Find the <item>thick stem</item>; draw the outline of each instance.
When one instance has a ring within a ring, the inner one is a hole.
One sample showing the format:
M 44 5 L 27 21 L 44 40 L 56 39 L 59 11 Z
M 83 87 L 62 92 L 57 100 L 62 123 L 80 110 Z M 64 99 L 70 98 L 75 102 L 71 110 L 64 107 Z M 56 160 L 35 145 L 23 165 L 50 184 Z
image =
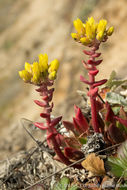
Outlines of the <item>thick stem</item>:
M 53 148 L 58 157 L 59 157 L 60 161 L 67 165 L 69 165 L 73 163 L 66 157 L 64 155 L 60 148 L 59 144 L 57 142 L 56 138 L 56 134 L 54 132 L 54 126 L 51 125 L 51 115 L 52 109 L 50 109 L 51 105 L 50 107 L 50 101 L 52 100 L 52 96 L 50 100 L 47 98 L 44 100 L 46 104 L 46 106 L 44 108 L 44 113 L 48 114 L 47 115 L 46 120 L 47 133 L 52 136 L 50 136 L 50 140 L 53 146 Z M 39 91 L 41 96 L 49 96 L 48 86 L 47 84 L 43 84 L 43 86 L 42 88 L 41 86 Z M 76 164 L 72 167 L 78 168 L 82 168 L 82 166 L 80 164 L 76 165 Z
M 55 138 L 55 135 L 52 135 L 51 139 L 50 139 L 52 143 L 53 147 L 54 150 L 57 155 L 62 162 L 67 165 L 70 165 L 72 163 L 68 160 L 69 159 L 65 157 L 60 148 Z M 52 128 L 50 126 L 51 121 L 50 114 L 49 116 L 46 120 L 47 125 L 48 129 L 49 130 L 47 130 L 49 134 L 53 134 L 54 132 Z
M 97 118 L 97 114 L 96 103 L 97 90 L 95 90 L 95 85 L 94 87 L 95 82 L 95 78 L 96 74 L 100 71 L 97 70 L 96 65 L 100 64 L 102 60 L 95 61 L 95 58 L 100 56 L 100 53 L 96 53 L 96 50 L 100 49 L 99 48 L 100 43 L 94 43 L 96 44 L 92 47 L 91 51 L 88 51 L 84 50 L 84 53 L 90 56 L 90 58 L 87 63 L 86 65 L 92 65 L 88 67 L 89 74 L 88 72 L 89 76 L 89 83 L 90 81 L 89 86 L 90 86 L 89 93 L 88 93 L 90 96 L 91 109 L 92 121 L 92 125 L 95 132 L 99 132 L 99 127 Z
M 96 103 L 96 96 L 91 96 L 90 98 L 91 108 L 92 122 L 93 128 L 95 132 L 99 132 L 99 128 L 97 118 Z M 95 83 L 95 76 L 90 74 L 89 72 L 89 81 L 93 83 Z M 90 90 L 92 90 L 94 88 L 93 85 L 90 85 Z M 96 67 L 92 67 L 94 71 L 95 68 Z
M 94 130 L 94 131 L 99 133 L 99 129 L 97 117 L 96 104 L 96 99 L 93 99 L 91 96 L 90 100 L 91 104 L 91 111 L 92 119 L 92 123 Z

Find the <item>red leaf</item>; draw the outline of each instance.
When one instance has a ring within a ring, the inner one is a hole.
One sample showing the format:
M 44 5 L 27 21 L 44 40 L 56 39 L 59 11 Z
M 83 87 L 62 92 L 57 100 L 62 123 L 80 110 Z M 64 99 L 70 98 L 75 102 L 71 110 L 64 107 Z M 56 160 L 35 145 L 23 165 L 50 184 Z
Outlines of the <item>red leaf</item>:
M 66 146 L 71 147 L 75 149 L 80 149 L 81 147 L 81 143 L 80 145 L 79 140 L 74 137 L 65 137 L 65 140 Z
M 93 85 L 93 87 L 95 87 L 105 84 L 107 81 L 107 79 L 102 79 L 104 80 L 96 81 Z
M 84 83 L 90 85 L 94 83 L 90 82 L 87 80 L 81 75 L 80 77 L 80 81 Z
M 94 60 L 88 60 L 88 62 L 87 63 L 91 65 L 99 65 L 102 61 L 103 60 L 92 61 Z
M 93 52 L 91 51 L 83 50 L 83 52 L 87 55 L 93 55 Z
M 43 118 L 47 118 L 51 115 L 48 113 L 42 113 L 39 115 Z
M 75 118 L 73 118 L 73 122 L 75 127 L 77 128 L 79 125 L 79 130 L 83 132 L 83 133 L 87 131 L 89 127 L 88 123 L 86 119 L 82 113 L 80 108 L 79 108 L 75 106 L 75 110 L 76 114 Z
M 106 106 L 107 112 L 105 117 L 105 121 L 108 121 L 114 123 L 114 114 L 109 103 L 107 102 L 106 101 Z
M 110 125 L 108 128 L 108 131 L 109 135 L 114 142 L 116 143 L 120 143 L 124 141 L 125 139 L 122 133 L 119 128 L 118 129 L 115 125 L 111 124 Z
M 96 97 L 98 94 L 98 88 L 97 87 L 93 89 L 91 89 L 89 90 L 88 95 L 88 96 L 92 97 Z
M 61 115 L 60 117 L 58 117 L 52 120 L 50 126 L 50 127 L 54 127 L 55 126 L 61 121 L 62 117 Z
M 96 53 L 91 56 L 93 57 L 98 57 L 102 54 L 100 53 Z
M 49 128 L 45 126 L 44 125 L 43 123 L 35 122 L 34 125 L 42 130 L 47 130 Z
M 48 103 L 44 102 L 38 100 L 34 100 L 35 103 L 41 107 L 46 107 L 48 105 L 46 104 Z
M 116 119 L 122 124 L 127 127 L 127 120 L 125 120 L 116 116 L 114 118 Z
M 73 118 L 74 128 L 75 126 L 76 131 L 77 131 L 81 134 L 85 132 L 86 132 L 83 128 L 82 124 L 81 126 L 79 122 L 76 118 Z
M 123 107 L 121 107 L 119 112 L 120 118 L 125 119 L 126 121 L 127 117 L 126 113 L 123 108 Z
M 74 160 L 78 160 L 84 157 L 84 154 L 80 151 L 76 149 L 69 147 L 65 147 L 64 149 L 64 153 L 67 158 Z
M 74 129 L 74 124 L 71 122 L 67 121 L 63 121 L 63 124 L 65 128 L 69 131 L 72 131 L 75 135 L 76 133 Z
M 90 76 L 91 75 L 95 75 L 94 76 L 98 74 L 99 70 L 95 69 L 97 70 L 93 70 L 89 71 Z

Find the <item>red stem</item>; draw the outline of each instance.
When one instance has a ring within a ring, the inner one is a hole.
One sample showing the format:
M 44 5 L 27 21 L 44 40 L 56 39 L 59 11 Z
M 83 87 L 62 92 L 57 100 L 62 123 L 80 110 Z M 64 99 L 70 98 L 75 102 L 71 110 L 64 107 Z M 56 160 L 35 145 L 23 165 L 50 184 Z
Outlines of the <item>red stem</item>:
M 99 72 L 96 67 L 96 65 L 100 64 L 102 60 L 95 61 L 95 58 L 100 56 L 101 55 L 100 53 L 96 53 L 96 50 L 98 50 L 100 44 L 95 44 L 91 51 L 87 51 L 85 50 L 83 51 L 85 54 L 90 56 L 90 58 L 86 64 L 85 62 L 85 67 L 89 72 L 89 84 L 90 88 L 88 93 L 90 96 L 91 110 L 92 120 L 92 124 L 94 131 L 99 133 L 99 128 L 97 116 L 96 101 L 97 92 L 95 95 L 95 93 L 91 93 L 89 92 L 94 92 L 95 87 L 98 85 L 98 86 L 102 84 L 102 81 L 98 81 L 101 82 L 95 85 L 96 81 L 95 80 L 95 75 Z M 91 66 L 91 67 L 89 66 L 90 64 Z M 86 83 L 85 80 L 84 82 Z
M 40 94 L 42 97 L 43 100 L 43 96 L 50 96 L 50 99 L 46 98 L 44 101 L 46 104 L 46 106 L 44 106 L 44 114 L 47 114 L 46 118 L 45 116 L 46 122 L 47 131 L 50 136 L 51 133 L 51 135 L 50 139 L 53 146 L 53 148 L 58 157 L 59 157 L 60 161 L 67 165 L 69 165 L 73 163 L 68 159 L 68 158 L 64 156 L 64 154 L 61 150 L 59 144 L 57 142 L 56 137 L 56 133 L 54 133 L 54 126 L 51 125 L 51 115 L 52 109 L 50 103 L 50 102 L 52 99 L 52 93 L 51 95 L 52 91 L 50 94 L 50 90 L 48 90 L 48 85 L 47 83 L 43 83 L 43 86 L 40 86 L 40 88 L 36 90 L 39 92 L 40 92 Z M 83 167 L 79 164 L 74 164 L 76 165 L 73 165 L 73 167 L 77 168 L 81 168 Z M 52 135 L 53 134 L 55 135 Z
M 91 104 L 91 108 L 92 122 L 93 127 L 94 131 L 99 133 L 99 129 L 97 117 L 96 104 L 96 96 L 94 97 L 95 96 L 91 96 L 90 99 Z M 90 82 L 95 83 L 95 76 L 90 74 L 89 72 L 89 78 Z M 92 90 L 94 88 L 93 85 L 90 85 L 90 90 Z
M 51 140 L 55 153 L 57 154 L 59 158 L 63 163 L 67 165 L 71 164 L 71 163 L 68 158 L 65 157 L 60 148 L 56 140 L 54 135 L 52 135 L 50 140 Z M 51 122 L 51 118 L 50 113 L 51 112 L 50 109 L 46 109 L 45 107 L 45 113 L 48 113 L 49 115 L 46 119 L 46 124 L 48 128 L 47 130 L 49 134 L 53 134 L 54 133 L 53 129 L 54 128 L 50 126 Z M 45 95 L 48 95 L 48 89 L 46 84 L 45 87 Z M 49 101 L 47 98 L 45 101 L 47 104 L 46 108 L 47 106 L 48 108 L 50 107 L 49 102 Z

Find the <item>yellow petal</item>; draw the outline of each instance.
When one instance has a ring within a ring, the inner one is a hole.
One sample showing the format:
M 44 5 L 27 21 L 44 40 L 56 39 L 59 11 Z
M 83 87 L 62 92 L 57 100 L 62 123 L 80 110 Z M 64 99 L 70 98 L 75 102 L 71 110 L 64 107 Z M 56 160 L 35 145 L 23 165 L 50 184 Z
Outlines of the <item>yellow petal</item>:
M 85 30 L 85 29 L 81 20 L 79 18 L 77 19 L 73 22 L 73 23 L 76 30 L 79 34 L 84 34 Z
M 112 35 L 114 31 L 114 27 L 113 26 L 109 28 L 107 32 L 107 35 L 110 36 Z
M 104 32 L 102 31 L 100 31 L 97 35 L 97 37 L 96 35 L 97 40 L 101 41 L 102 40 L 104 36 Z
M 84 45 L 89 45 L 91 42 L 88 38 L 84 37 L 80 39 L 80 42 Z
M 79 34 L 75 33 L 71 33 L 72 38 L 76 40 L 80 38 Z
M 34 74 L 32 80 L 31 81 L 35 84 L 40 84 L 40 81 L 38 77 Z
M 50 73 L 48 77 L 50 80 L 55 80 L 56 78 L 56 71 L 54 71 Z
M 32 81 L 36 83 L 38 83 L 40 80 L 40 73 L 41 75 L 40 71 L 39 64 L 38 62 L 34 62 L 33 65 L 33 70 L 32 68 L 33 73 L 33 77 Z
M 25 70 L 29 72 L 30 73 L 32 73 L 32 65 L 27 62 L 25 62 Z
M 92 40 L 95 39 L 96 33 L 96 29 L 97 27 L 95 21 L 93 17 L 89 18 L 88 17 L 88 21 L 86 21 L 86 27 L 85 25 L 86 32 L 86 36 L 90 39 Z
M 48 70 L 48 55 L 46 54 L 42 55 L 44 54 L 40 54 L 39 57 L 39 62 L 40 72 L 46 72 L 44 71 Z
M 54 59 L 50 64 L 48 71 L 50 73 L 54 71 L 57 71 L 59 67 L 59 61 L 56 59 Z
M 95 21 L 93 17 L 89 17 L 91 18 L 88 18 L 88 21 L 90 25 L 92 25 L 96 22 Z
M 25 70 L 21 70 L 23 71 L 19 71 L 19 74 L 22 79 L 26 82 L 30 82 L 31 80 L 32 75 L 27 71 Z
M 107 24 L 107 20 L 102 20 L 104 19 L 100 20 L 97 28 L 97 33 L 102 32 L 104 33 L 106 29 Z

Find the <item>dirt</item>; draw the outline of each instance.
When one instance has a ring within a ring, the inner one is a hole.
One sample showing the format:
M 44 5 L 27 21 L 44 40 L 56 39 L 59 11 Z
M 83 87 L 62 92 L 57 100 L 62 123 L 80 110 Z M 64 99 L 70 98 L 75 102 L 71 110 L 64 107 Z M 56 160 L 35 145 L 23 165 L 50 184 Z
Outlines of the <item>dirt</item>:
M 126 73 L 127 55 L 126 51 L 127 37 L 126 33 L 127 29 L 127 0 L 109 0 L 105 1 L 101 0 L 96 1 L 92 0 L 66 0 L 62 1 L 56 0 L 34 0 L 12 1 L 6 0 L 6 4 L 3 0 L 4 4 L 0 4 L 2 8 L 0 30 L 0 61 L 1 59 L 0 69 L 1 73 L 0 78 L 0 91 L 1 95 L 0 104 L 0 113 L 1 117 L 0 130 L 0 145 L 1 143 L 0 150 L 1 151 L 0 158 L 1 160 L 21 150 L 26 150 L 33 146 L 34 142 L 30 138 L 23 129 L 20 123 L 20 119 L 24 117 L 32 121 L 39 120 L 39 114 L 41 110 L 33 103 L 33 99 L 39 98 L 38 94 L 34 91 L 34 87 L 22 82 L 18 75 L 18 71 L 22 69 L 25 61 L 30 62 L 36 59 L 38 54 L 43 53 L 47 53 L 49 56 L 49 61 L 57 57 L 60 61 L 60 67 L 57 81 L 55 85 L 56 89 L 54 96 L 55 109 L 54 112 L 55 115 L 63 115 L 63 119 L 71 119 L 73 112 L 73 104 L 80 104 L 80 98 L 76 91 L 77 89 L 85 91 L 86 87 L 80 83 L 79 78 L 80 74 L 87 73 L 83 69 L 81 62 L 82 59 L 85 58 L 82 52 L 83 48 L 78 44 L 75 43 L 69 34 L 74 30 L 72 23 L 72 21 L 78 17 L 86 18 L 88 16 L 93 16 L 98 20 L 102 18 L 108 19 L 109 25 L 114 25 L 115 31 L 112 37 L 110 37 L 107 43 L 102 45 L 100 50 L 104 61 L 100 68 L 100 72 L 98 78 L 107 78 L 112 70 L 116 70 L 118 77 L 126 78 Z M 44 138 L 42 134 L 38 132 L 39 133 L 38 138 Z

